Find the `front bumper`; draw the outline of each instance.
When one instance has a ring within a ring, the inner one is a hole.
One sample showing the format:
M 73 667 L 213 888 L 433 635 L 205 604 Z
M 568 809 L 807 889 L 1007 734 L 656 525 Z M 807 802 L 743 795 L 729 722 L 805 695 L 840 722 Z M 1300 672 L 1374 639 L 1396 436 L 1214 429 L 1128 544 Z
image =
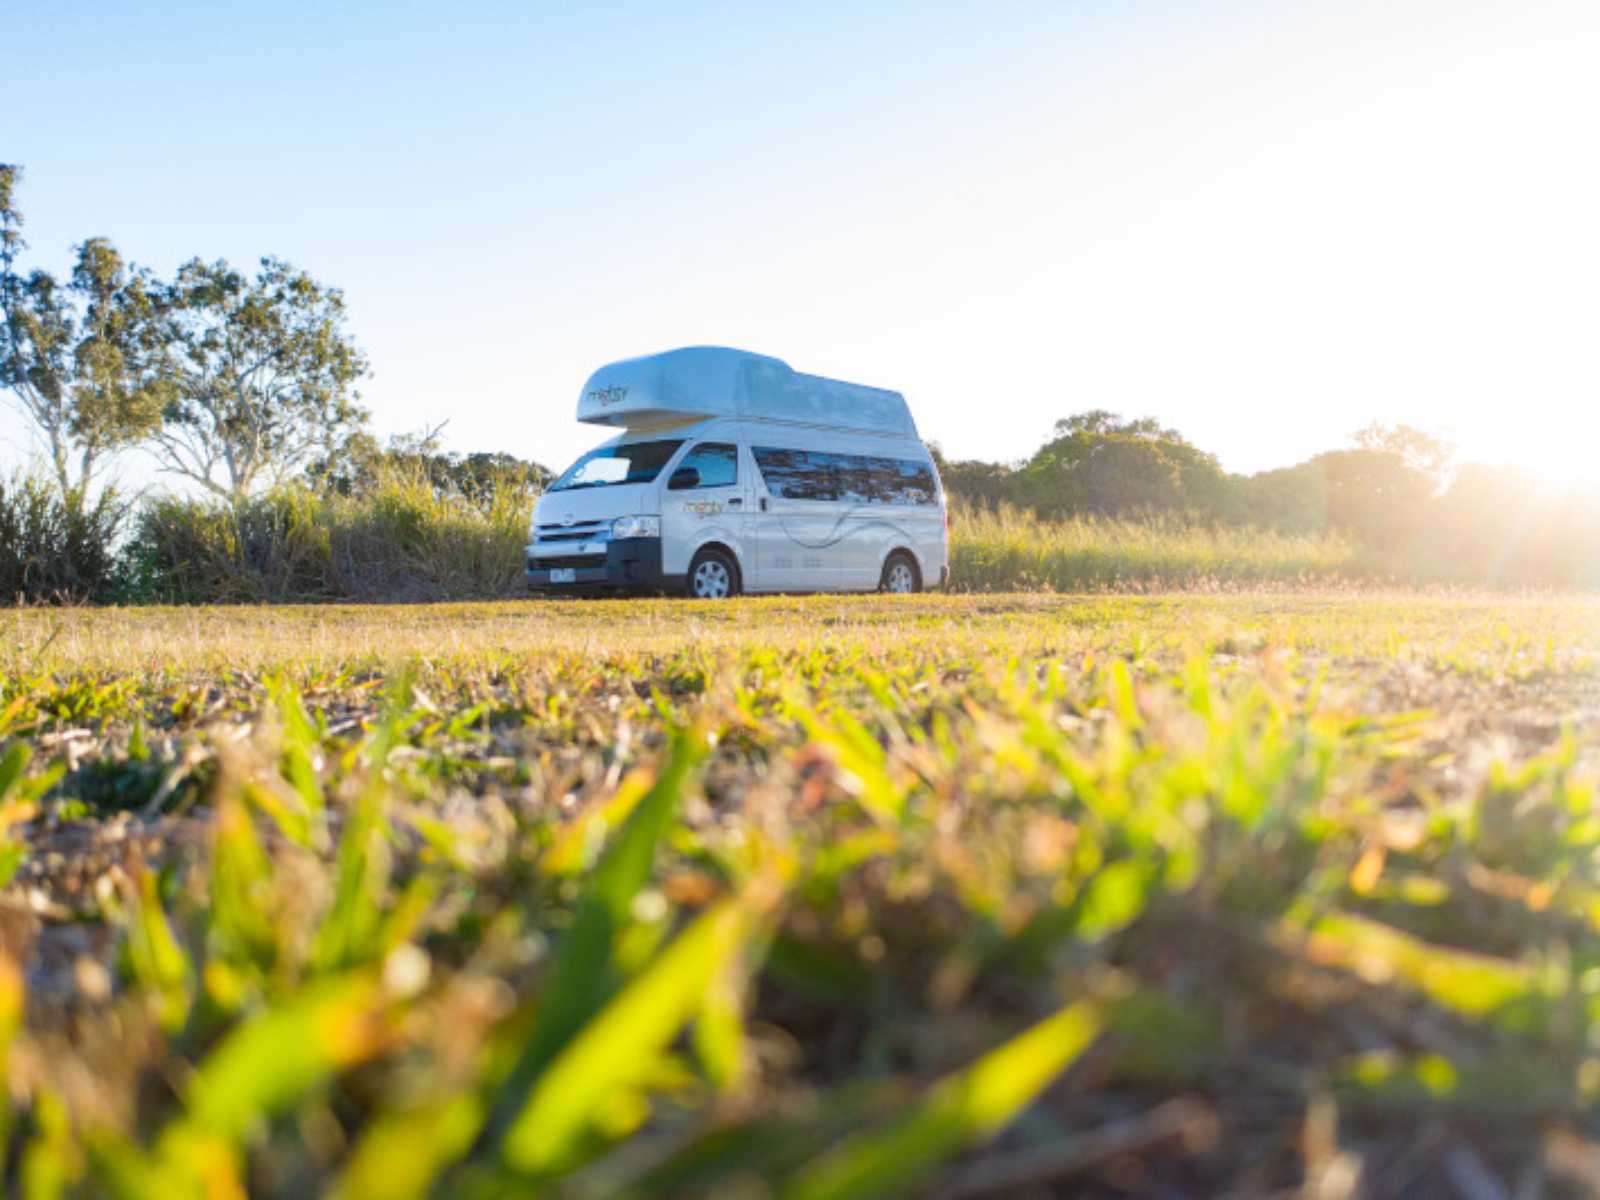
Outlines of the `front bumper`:
M 534 556 L 530 546 L 525 557 L 525 580 L 530 591 L 554 594 L 587 594 L 618 591 L 655 592 L 683 587 L 683 578 L 670 579 L 662 574 L 662 543 L 660 538 L 613 539 L 607 543 L 604 560 L 572 566 L 573 582 L 555 583 L 551 581 L 552 571 L 542 558 Z

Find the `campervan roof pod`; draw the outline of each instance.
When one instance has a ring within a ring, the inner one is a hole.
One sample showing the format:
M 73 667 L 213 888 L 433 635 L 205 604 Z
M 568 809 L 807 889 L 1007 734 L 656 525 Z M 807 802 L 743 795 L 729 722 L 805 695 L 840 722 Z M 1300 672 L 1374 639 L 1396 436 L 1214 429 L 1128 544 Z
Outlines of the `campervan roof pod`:
M 580 396 L 577 415 L 580 421 L 636 429 L 666 428 L 718 415 L 916 437 L 916 428 L 904 398 L 899 393 L 798 373 L 781 360 L 740 350 L 715 347 L 693 347 L 617 362 L 599 369 L 587 381 Z

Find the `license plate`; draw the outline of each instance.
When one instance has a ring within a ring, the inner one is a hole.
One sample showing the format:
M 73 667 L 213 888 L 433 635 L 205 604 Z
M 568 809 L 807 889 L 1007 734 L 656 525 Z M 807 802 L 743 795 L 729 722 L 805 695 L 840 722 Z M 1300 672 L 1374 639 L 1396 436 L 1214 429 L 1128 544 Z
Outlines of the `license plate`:
M 550 573 L 550 580 L 551 584 L 572 583 L 576 582 L 576 568 L 553 568 Z

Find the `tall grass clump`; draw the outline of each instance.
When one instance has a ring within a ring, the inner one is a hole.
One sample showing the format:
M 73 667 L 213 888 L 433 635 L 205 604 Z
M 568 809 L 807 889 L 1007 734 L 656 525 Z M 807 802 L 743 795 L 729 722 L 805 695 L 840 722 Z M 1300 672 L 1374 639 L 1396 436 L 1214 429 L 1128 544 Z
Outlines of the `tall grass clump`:
M 165 497 L 150 501 L 140 513 L 129 556 L 138 594 L 143 599 L 183 603 L 350 599 L 429 600 L 479 598 L 507 594 L 521 581 L 523 548 L 533 496 L 524 489 L 496 488 L 477 501 L 440 491 L 419 471 L 385 470 L 368 490 L 353 496 L 323 493 L 296 484 L 232 505 L 207 499 Z
M 113 489 L 104 490 L 93 502 L 77 490 L 63 495 L 57 485 L 37 475 L 20 473 L 0 482 L 0 603 L 69 603 L 113 599 L 119 584 L 118 541 L 128 508 Z
M 1172 518 L 1123 519 L 1083 516 L 1050 522 L 1008 505 L 991 508 L 953 504 L 950 534 L 951 585 L 954 590 L 981 591 L 1044 590 L 1066 591 L 1204 587 L 1322 581 L 1365 574 L 1365 568 L 1352 544 L 1337 534 L 1290 534 L 1239 527 L 1203 525 Z

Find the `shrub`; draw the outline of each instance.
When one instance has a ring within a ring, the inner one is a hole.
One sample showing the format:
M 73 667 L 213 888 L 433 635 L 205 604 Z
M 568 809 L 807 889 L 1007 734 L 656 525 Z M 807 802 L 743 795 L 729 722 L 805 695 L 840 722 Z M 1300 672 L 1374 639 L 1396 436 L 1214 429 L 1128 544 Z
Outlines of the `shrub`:
M 113 599 L 119 588 L 117 545 L 128 508 L 114 490 L 107 489 L 92 502 L 79 490 L 63 494 L 56 485 L 35 474 L 18 474 L 0 482 L 0 603 L 70 603 Z
M 165 497 L 148 503 L 141 513 L 129 556 L 141 598 L 181 603 L 351 599 L 439 600 L 503 595 L 515 589 L 522 580 L 522 557 L 533 493 L 525 489 L 499 488 L 484 504 L 437 491 L 420 471 L 385 470 L 363 493 L 351 496 L 315 492 L 301 485 L 282 488 L 231 507 L 215 500 Z
M 1206 587 L 1317 581 L 1370 573 L 1349 542 L 1336 535 L 1293 535 L 1226 525 L 1211 525 L 1168 516 L 1134 520 L 1083 516 L 1048 522 L 1009 505 L 990 510 L 956 504 L 952 511 L 950 546 L 952 588 L 965 591 L 1048 590 L 1063 591 Z

